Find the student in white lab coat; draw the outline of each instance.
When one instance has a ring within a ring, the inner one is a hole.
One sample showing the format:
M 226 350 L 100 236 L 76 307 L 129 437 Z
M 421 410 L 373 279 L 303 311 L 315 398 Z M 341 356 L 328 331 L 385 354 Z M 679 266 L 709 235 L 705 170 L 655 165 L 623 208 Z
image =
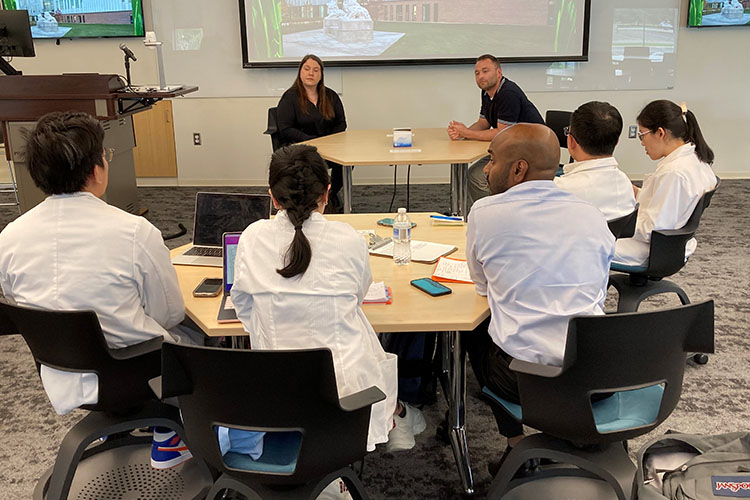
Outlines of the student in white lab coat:
M 613 154 L 621 133 L 623 124 L 622 117 L 615 107 L 605 102 L 591 101 L 582 105 L 572 113 L 570 124 L 566 131 L 568 151 L 576 162 L 564 165 L 564 174 L 554 179 L 555 184 L 560 188 L 590 203 L 599 209 L 608 221 L 632 213 L 636 204 L 631 182 L 625 173 L 618 168 L 618 164 Z
M 711 168 L 714 160 L 714 153 L 704 139 L 696 118 L 683 102 L 680 106 L 668 100 L 657 100 L 648 104 L 637 117 L 638 135 L 647 155 L 653 160 L 660 160 L 654 173 L 645 177 L 642 188 L 633 187 L 639 207 L 635 233 L 632 238 L 618 239 L 613 263 L 631 266 L 647 266 L 651 231 L 677 229 L 685 225 L 703 194 L 716 186 L 716 177 Z M 694 238 L 686 244 L 686 259 L 694 252 L 697 244 Z
M 0 234 L 0 284 L 6 297 L 20 304 L 52 310 L 95 310 L 109 348 L 121 348 L 157 337 L 177 342 L 202 343 L 203 335 L 179 327 L 184 317 L 184 305 L 175 271 L 160 232 L 144 218 L 129 214 L 101 200 L 108 184 L 109 164 L 113 151 L 103 149 L 104 130 L 98 121 L 86 113 L 58 112 L 42 116 L 28 137 L 26 152 L 30 174 L 35 184 L 49 197 L 8 225 Z M 65 372 L 43 365 L 40 373 L 44 388 L 57 413 L 64 414 L 84 404 L 92 404 L 98 401 L 98 379 L 96 374 Z M 154 434 L 151 465 L 160 469 L 172 467 L 192 457 L 174 432 L 166 430 Z
M 397 357 L 383 350 L 361 307 L 363 299 L 372 281 L 367 244 L 364 238 L 347 223 L 326 220 L 323 214 L 329 195 L 330 180 L 326 163 L 312 146 L 292 145 L 276 151 L 272 157 L 269 170 L 269 190 L 275 207 L 280 210 L 273 220 L 261 220 L 252 224 L 243 232 L 237 250 L 232 298 L 238 317 L 249 334 L 252 347 L 262 349 L 291 349 L 328 347 L 332 352 L 339 396 L 343 397 L 375 385 L 386 394 L 386 400 L 373 405 L 368 436 L 368 450 L 373 451 L 376 444 L 387 442 L 390 450 L 413 448 L 415 434 L 424 430 L 425 424 L 420 411 L 397 402 Z

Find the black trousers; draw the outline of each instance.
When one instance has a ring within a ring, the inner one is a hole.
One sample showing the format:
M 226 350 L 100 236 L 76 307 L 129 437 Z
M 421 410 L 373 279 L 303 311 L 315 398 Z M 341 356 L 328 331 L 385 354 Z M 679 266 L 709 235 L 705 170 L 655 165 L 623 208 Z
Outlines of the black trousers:
M 331 170 L 331 182 L 330 195 L 328 195 L 332 198 L 336 198 L 343 185 L 343 169 L 342 165 L 334 162 L 327 161 L 328 165 Z
M 493 342 L 488 333 L 489 317 L 472 332 L 466 332 L 461 336 L 474 372 L 480 386 L 489 388 L 493 393 L 506 400 L 516 404 L 520 404 L 517 376 L 509 367 L 512 358 Z M 491 409 L 495 417 L 499 433 L 506 437 L 513 437 L 523 434 L 523 426 L 518 422 L 507 412 L 497 404 L 490 404 Z

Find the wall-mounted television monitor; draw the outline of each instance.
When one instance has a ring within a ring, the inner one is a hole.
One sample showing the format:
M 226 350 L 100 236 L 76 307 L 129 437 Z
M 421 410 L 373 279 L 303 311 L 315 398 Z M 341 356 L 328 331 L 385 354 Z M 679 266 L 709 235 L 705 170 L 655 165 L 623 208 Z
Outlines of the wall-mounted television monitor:
M 243 58 L 243 67 L 295 67 L 305 54 L 314 53 L 332 66 L 437 64 L 473 63 L 478 55 L 489 53 L 507 62 L 588 61 L 588 40 L 591 0 L 239 0 Z
M 715 27 L 738 26 L 746 26 L 750 25 L 750 0 L 723 0 L 719 1 L 705 0 L 689 0 L 688 19 L 688 27 Z
M 142 4 L 142 0 L 0 0 L 4 9 L 8 10 L 23 9 L 29 12 L 33 38 L 39 39 L 76 38 L 145 37 Z

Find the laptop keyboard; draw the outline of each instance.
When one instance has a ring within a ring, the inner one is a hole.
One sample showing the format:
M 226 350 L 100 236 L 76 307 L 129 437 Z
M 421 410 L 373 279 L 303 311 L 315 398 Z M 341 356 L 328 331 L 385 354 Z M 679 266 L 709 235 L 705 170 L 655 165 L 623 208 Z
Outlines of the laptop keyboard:
M 218 257 L 222 257 L 222 247 L 201 247 L 195 246 L 190 249 L 184 253 L 184 255 L 193 256 L 201 256 Z

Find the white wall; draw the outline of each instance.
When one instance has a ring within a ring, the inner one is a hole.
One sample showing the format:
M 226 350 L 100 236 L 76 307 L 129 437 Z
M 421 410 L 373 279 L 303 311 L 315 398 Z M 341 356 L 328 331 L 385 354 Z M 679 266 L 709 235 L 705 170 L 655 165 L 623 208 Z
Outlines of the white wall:
M 750 101 L 746 89 L 750 74 L 747 56 L 750 51 L 750 28 L 737 27 L 718 29 L 680 29 L 675 85 L 673 89 L 570 92 L 529 92 L 529 96 L 543 114 L 546 109 L 572 109 L 591 99 L 609 101 L 620 110 L 627 125 L 633 124 L 638 111 L 649 101 L 662 98 L 678 101 L 685 100 L 698 117 L 707 140 L 716 153 L 715 171 L 722 177 L 750 177 Z M 186 98 L 173 101 L 179 177 L 175 179 L 139 180 L 140 184 L 218 185 L 265 185 L 268 159 L 271 153 L 270 138 L 261 134 L 266 126 L 267 108 L 276 105 L 276 97 L 241 97 L 237 98 Z M 479 92 L 474 83 L 472 67 L 463 65 L 374 68 L 345 68 L 342 77 L 343 97 L 350 129 L 389 128 L 394 126 L 443 127 L 453 118 L 471 123 L 476 118 L 479 106 Z M 15 59 L 14 65 L 28 74 L 51 74 L 65 72 L 123 72 L 121 53 L 117 47 L 122 40 L 65 40 L 59 47 L 48 41 L 37 44 L 37 57 L 33 59 Z M 634 180 L 654 169 L 638 141 L 623 137 L 616 153 L 622 167 Z M 149 83 L 156 81 L 155 55 L 143 47 L 138 39 L 128 42 L 140 60 L 132 65 L 134 82 Z M 389 183 L 392 179 L 392 167 L 359 167 L 354 174 L 354 183 Z M 412 182 L 448 182 L 448 169 L 440 166 L 426 166 L 412 169 Z M 524 83 L 513 74 L 524 75 L 524 68 L 509 65 L 504 68 L 506 76 Z M 238 33 L 232 46 L 224 47 L 240 61 L 240 42 Z M 192 145 L 192 132 L 202 133 L 203 145 L 198 147 Z M 687 1 L 683 1 L 679 22 L 683 25 Z

